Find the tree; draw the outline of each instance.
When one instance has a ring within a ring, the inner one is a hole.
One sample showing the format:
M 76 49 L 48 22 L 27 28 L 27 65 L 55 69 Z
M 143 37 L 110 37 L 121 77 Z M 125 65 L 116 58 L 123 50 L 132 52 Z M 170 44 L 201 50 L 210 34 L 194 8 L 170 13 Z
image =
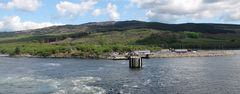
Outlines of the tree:
M 18 55 L 21 54 L 21 50 L 20 47 L 17 46 L 15 49 L 14 54 Z

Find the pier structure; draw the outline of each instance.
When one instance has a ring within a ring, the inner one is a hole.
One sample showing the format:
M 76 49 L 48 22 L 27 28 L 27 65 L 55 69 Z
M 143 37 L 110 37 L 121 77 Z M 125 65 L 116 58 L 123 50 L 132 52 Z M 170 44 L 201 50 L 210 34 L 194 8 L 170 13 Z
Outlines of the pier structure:
M 129 68 L 142 68 L 143 64 L 142 63 L 142 58 L 139 56 L 130 56 L 129 59 Z

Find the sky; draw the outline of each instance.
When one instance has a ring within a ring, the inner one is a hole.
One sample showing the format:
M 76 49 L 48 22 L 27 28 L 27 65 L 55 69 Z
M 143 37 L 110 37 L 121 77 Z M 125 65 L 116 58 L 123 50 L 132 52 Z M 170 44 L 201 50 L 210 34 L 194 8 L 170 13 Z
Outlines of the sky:
M 240 0 L 0 0 L 0 31 L 14 31 L 23 30 L 34 29 L 52 26 L 56 25 L 75 24 L 80 24 L 90 22 L 115 21 L 135 20 L 144 21 L 149 21 L 167 23 L 221 23 L 236 24 L 240 24 Z

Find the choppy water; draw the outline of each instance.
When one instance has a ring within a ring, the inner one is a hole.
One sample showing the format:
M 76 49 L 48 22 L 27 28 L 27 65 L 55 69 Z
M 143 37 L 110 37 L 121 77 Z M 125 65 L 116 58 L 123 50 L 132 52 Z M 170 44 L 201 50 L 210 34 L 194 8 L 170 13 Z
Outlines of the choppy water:
M 128 61 L 97 60 L 68 59 L 54 59 L 32 58 L 16 58 L 0 57 L 0 94 L 239 94 L 240 90 L 240 56 L 228 56 L 226 57 L 206 57 L 184 58 L 170 58 L 152 59 L 144 60 L 144 68 L 140 70 L 132 70 L 128 68 Z

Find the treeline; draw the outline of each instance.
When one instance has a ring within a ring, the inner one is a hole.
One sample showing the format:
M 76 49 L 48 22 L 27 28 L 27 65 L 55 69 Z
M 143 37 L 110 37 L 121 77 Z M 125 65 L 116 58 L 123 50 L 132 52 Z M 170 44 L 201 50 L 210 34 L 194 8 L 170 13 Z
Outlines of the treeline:
M 28 42 L 43 43 L 48 43 L 60 41 L 64 40 L 68 38 L 80 38 L 88 35 L 92 33 L 90 32 L 78 32 L 76 33 L 63 34 L 49 35 L 41 35 L 27 36 L 23 38 L 17 39 L 12 39 L 8 40 L 0 41 L 0 43 L 8 43 L 23 42 Z
M 223 34 L 209 34 L 197 32 L 190 32 L 186 31 L 184 32 L 160 32 L 156 34 L 153 34 L 148 37 L 141 40 L 136 41 L 137 44 L 144 45 L 152 45 L 157 46 L 163 48 L 169 48 L 184 49 L 188 48 L 195 49 L 236 49 L 240 48 L 240 39 L 236 38 L 240 35 L 236 34 L 229 35 Z
M 101 56 L 102 55 L 108 55 L 112 53 L 112 52 L 116 52 L 121 53 L 128 52 L 136 50 L 144 50 L 148 49 L 153 51 L 157 50 L 161 50 L 160 49 L 159 47 L 154 47 L 139 45 L 100 45 L 82 44 L 57 44 L 31 43 L 20 43 L 16 44 L 12 43 L 7 43 L 9 44 L 0 44 L 0 53 L 4 54 L 17 55 L 28 55 L 44 57 L 54 56 L 61 57 L 78 57 L 89 58 L 89 57 L 93 58 L 97 58 Z

